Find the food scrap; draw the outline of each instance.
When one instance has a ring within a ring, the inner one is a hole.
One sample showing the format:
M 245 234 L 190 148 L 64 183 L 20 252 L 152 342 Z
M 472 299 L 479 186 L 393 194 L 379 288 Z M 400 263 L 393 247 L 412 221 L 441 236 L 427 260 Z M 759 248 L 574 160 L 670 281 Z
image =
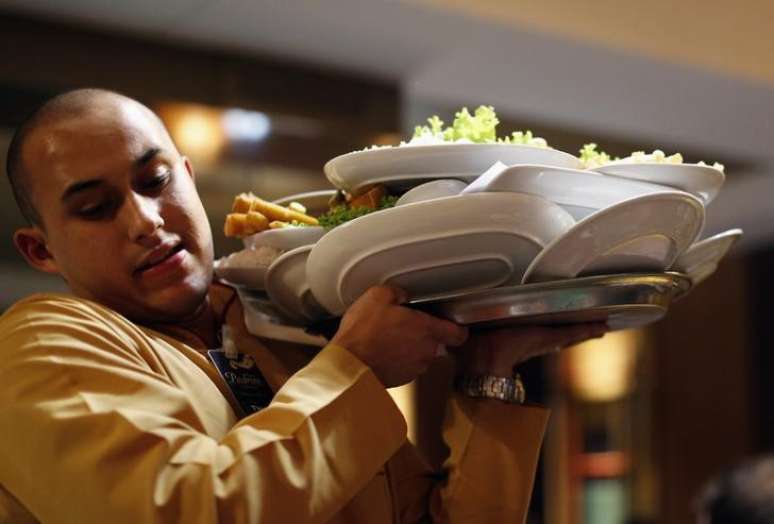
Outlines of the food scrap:
M 234 200 L 231 213 L 227 215 L 224 227 L 224 232 L 227 237 L 237 237 L 242 238 L 269 229 L 298 226 L 313 225 L 318 225 L 317 219 L 306 214 L 306 210 L 298 203 L 291 203 L 287 208 L 264 200 L 250 193 L 243 193 L 236 196 Z
M 376 211 L 394 207 L 398 197 L 389 194 L 384 185 L 376 185 L 354 197 L 340 191 L 331 201 L 331 209 L 319 217 L 319 224 L 327 229 L 332 229 L 354 219 Z
M 585 169 L 592 169 L 612 164 L 636 164 L 647 163 L 670 164 L 683 164 L 684 160 L 682 154 L 678 153 L 671 155 L 667 155 L 661 150 L 657 149 L 650 153 L 639 151 L 632 152 L 629 156 L 622 158 L 617 157 L 613 158 L 603 151 L 597 149 L 597 143 L 588 143 L 581 148 L 579 158 Z M 724 168 L 723 164 L 715 162 L 711 167 L 723 172 Z M 705 162 L 699 161 L 696 165 L 703 166 L 709 166 Z

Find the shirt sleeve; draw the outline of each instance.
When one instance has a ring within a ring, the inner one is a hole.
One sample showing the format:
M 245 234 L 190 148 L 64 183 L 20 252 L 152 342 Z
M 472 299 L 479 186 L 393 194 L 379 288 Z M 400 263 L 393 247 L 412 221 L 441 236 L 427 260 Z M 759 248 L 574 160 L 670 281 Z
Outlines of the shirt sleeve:
M 444 439 L 450 450 L 442 472 L 432 471 L 413 446 L 404 446 L 390 462 L 393 488 L 399 501 L 398 511 L 400 523 L 413 524 L 429 522 L 448 524 L 469 523 L 481 524 L 520 523 L 526 520 L 542 440 L 548 418 L 548 411 L 540 407 L 507 404 L 497 400 L 469 398 L 457 393 L 450 398 L 444 424 Z
M 127 349 L 126 340 L 97 319 L 69 310 L 66 316 L 9 314 L 0 323 L 0 421 L 0 483 L 40 520 L 47 523 L 262 522 L 292 522 L 319 523 L 327 521 L 362 488 L 405 441 L 406 423 L 380 382 L 356 357 L 340 347 L 328 346 L 281 388 L 268 408 L 247 417 L 217 439 L 208 435 L 196 421 L 189 396 Z

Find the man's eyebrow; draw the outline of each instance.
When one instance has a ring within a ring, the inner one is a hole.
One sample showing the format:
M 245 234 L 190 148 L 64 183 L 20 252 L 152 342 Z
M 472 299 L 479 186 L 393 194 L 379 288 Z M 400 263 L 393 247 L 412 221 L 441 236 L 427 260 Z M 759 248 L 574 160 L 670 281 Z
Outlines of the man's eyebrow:
M 68 199 L 78 192 L 82 191 L 101 185 L 102 181 L 98 179 L 93 179 L 75 183 L 69 186 L 65 191 L 62 196 L 61 200 L 64 201 Z
M 101 185 L 102 181 L 98 179 L 93 179 L 75 183 L 68 187 L 63 194 L 61 199 L 64 201 L 70 198 L 76 193 Z M 134 164 L 136 168 L 140 168 L 146 165 L 161 152 L 161 148 L 153 147 L 146 150 L 142 155 L 135 159 Z
M 150 162 L 153 158 L 161 152 L 161 149 L 157 147 L 152 147 L 147 150 L 133 162 L 136 168 L 140 168 L 144 166 Z

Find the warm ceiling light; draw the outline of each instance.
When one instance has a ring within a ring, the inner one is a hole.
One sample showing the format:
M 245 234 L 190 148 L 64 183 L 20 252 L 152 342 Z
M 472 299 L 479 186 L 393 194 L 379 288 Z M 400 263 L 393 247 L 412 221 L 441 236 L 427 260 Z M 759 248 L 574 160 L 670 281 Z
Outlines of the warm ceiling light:
M 625 396 L 632 389 L 633 373 L 639 341 L 639 332 L 630 330 L 609 333 L 602 338 L 588 341 L 569 349 L 566 354 L 569 366 L 570 388 L 579 399 L 595 402 L 603 402 L 616 400 Z
M 159 108 L 159 114 L 166 124 L 174 141 L 182 154 L 186 155 L 199 162 L 213 162 L 224 145 L 226 139 L 221 121 L 221 110 L 205 106 L 189 104 L 167 104 Z

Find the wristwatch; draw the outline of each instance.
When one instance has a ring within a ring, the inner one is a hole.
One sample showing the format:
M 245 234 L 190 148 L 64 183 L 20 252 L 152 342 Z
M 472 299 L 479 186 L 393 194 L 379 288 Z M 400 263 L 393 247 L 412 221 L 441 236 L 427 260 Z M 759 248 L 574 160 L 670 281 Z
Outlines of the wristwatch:
M 471 397 L 478 398 L 491 398 L 510 403 L 523 404 L 525 400 L 526 394 L 524 385 L 518 373 L 511 377 L 503 377 L 488 375 L 473 375 L 463 376 L 459 383 L 459 389 L 465 394 Z

